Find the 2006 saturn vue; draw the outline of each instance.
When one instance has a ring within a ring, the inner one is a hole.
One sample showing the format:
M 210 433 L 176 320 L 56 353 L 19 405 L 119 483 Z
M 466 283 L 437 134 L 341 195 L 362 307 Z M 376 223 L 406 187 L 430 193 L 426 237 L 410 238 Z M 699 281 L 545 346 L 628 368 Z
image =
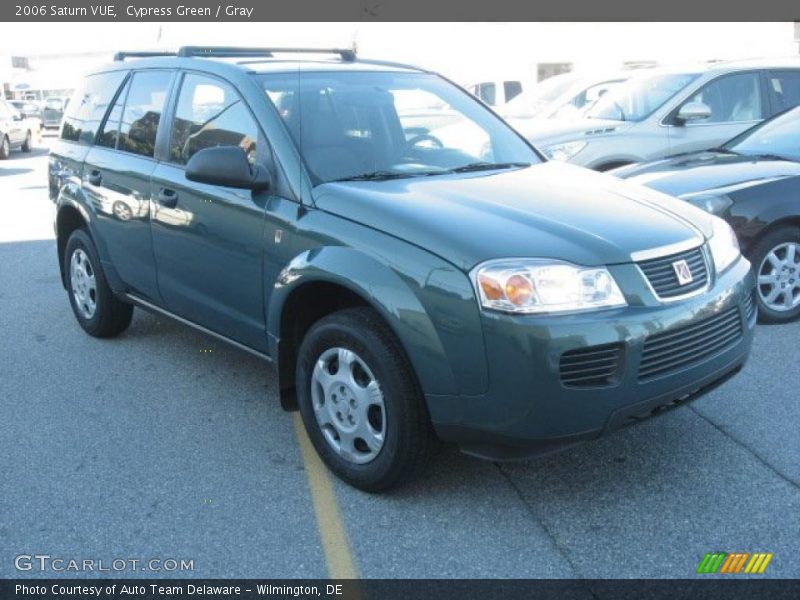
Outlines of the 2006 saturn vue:
M 582 168 L 549 161 L 472 96 L 437 75 L 402 65 L 357 59 L 351 51 L 299 51 L 278 61 L 275 49 L 187 47 L 172 56 L 144 57 L 120 53 L 116 62 L 88 76 L 72 100 L 50 159 L 50 192 L 57 209 L 57 248 L 64 286 L 79 324 L 92 336 L 113 336 L 128 328 L 134 305 L 175 318 L 276 363 L 282 404 L 288 409 L 298 408 L 315 449 L 333 472 L 354 486 L 374 492 L 400 483 L 421 467 L 437 438 L 458 444 L 466 453 L 493 459 L 525 457 L 595 437 L 696 396 L 737 372 L 748 356 L 756 315 L 753 277 L 729 226 L 722 220 L 669 196 Z M 419 116 L 435 111 L 483 136 L 481 156 L 438 138 Z

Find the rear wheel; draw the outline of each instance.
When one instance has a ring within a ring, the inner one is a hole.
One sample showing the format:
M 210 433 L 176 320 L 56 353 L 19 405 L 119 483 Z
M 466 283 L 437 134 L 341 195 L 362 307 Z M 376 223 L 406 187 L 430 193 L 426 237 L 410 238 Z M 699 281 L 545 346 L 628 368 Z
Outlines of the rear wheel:
M 21 148 L 23 152 L 31 152 L 32 148 L 32 134 L 29 129 L 26 134 L 26 137 L 23 143 Z
M 10 143 L 8 137 L 4 136 L 0 142 L 0 161 L 8 158 L 10 154 Z
M 299 351 L 296 379 L 299 406 L 306 430 L 318 454 L 334 473 L 349 484 L 366 491 L 375 492 L 395 486 L 412 477 L 426 462 L 435 441 L 426 408 L 412 371 L 394 335 L 374 311 L 367 308 L 352 308 L 333 313 L 314 324 L 305 337 Z
M 77 229 L 69 236 L 64 255 L 64 271 L 66 275 L 66 285 L 71 305 L 76 318 L 83 329 L 89 334 L 96 337 L 113 337 L 128 328 L 132 318 L 133 306 L 117 299 L 108 285 L 100 265 L 99 259 L 92 240 L 84 229 Z
M 782 226 L 768 233 L 757 242 L 749 254 L 757 277 L 757 297 L 760 321 L 768 323 L 782 323 L 790 321 L 800 316 L 800 228 L 793 226 Z

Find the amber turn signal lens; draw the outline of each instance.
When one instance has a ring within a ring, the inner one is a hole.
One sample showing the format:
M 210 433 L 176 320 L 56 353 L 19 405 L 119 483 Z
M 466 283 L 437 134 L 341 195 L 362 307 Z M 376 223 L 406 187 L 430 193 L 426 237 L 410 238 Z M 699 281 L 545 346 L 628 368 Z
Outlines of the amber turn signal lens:
M 505 292 L 506 296 L 511 303 L 517 306 L 523 306 L 529 303 L 533 293 L 533 287 L 530 281 L 526 278 L 520 275 L 514 275 L 507 280 L 505 287 Z
M 502 286 L 494 279 L 486 275 L 481 274 L 479 277 L 479 283 L 486 299 L 491 300 L 498 300 L 503 298 L 503 293 Z

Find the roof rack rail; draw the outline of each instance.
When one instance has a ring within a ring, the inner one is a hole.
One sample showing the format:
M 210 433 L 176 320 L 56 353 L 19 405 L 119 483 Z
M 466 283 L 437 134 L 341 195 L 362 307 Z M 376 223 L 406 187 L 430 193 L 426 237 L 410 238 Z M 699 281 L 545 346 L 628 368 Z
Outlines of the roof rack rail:
M 153 57 L 176 56 L 176 52 L 162 51 L 123 51 L 114 53 L 113 60 L 116 61 L 123 61 L 127 58 L 142 58 Z
M 272 57 L 277 53 L 298 53 L 321 54 L 338 54 L 343 61 L 352 62 L 356 60 L 356 52 L 351 49 L 323 48 L 273 48 L 208 46 L 185 46 L 178 49 L 177 57 L 220 57 L 224 58 L 235 57 L 247 58 L 252 57 Z

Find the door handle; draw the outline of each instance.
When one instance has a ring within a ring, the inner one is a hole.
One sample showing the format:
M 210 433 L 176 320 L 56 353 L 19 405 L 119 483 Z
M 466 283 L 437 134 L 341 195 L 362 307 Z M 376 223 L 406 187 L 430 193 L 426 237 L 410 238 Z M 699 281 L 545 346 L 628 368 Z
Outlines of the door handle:
M 174 208 L 177 204 L 178 198 L 178 194 L 175 190 L 168 188 L 161 188 L 157 195 L 157 199 L 160 205 L 166 208 Z
M 98 170 L 94 170 L 89 173 L 88 178 L 88 182 L 92 185 L 98 186 L 102 184 L 102 173 Z

